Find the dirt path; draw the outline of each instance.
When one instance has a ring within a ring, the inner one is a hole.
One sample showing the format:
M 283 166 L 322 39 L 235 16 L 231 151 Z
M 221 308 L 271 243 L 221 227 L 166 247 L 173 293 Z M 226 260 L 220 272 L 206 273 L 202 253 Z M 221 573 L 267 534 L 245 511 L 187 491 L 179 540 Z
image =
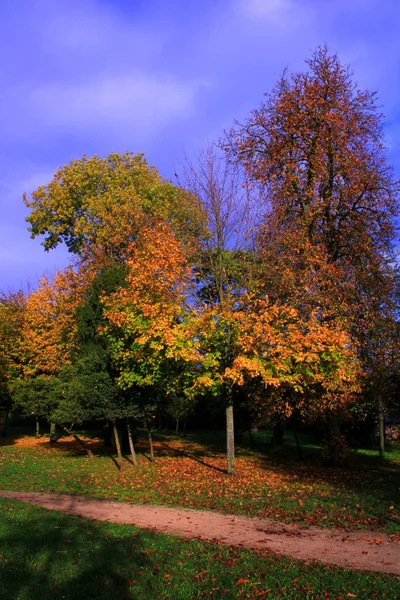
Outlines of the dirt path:
M 216 512 L 173 508 L 155 505 L 132 505 L 75 496 L 26 492 L 0 491 L 0 497 L 18 500 L 65 513 L 100 520 L 133 525 L 185 538 L 196 538 L 206 541 L 221 542 L 225 544 L 265 550 L 303 560 L 318 560 L 326 563 L 359 570 L 378 571 L 400 575 L 400 542 L 383 534 L 375 535 L 370 532 L 349 532 L 311 527 L 293 526 L 266 519 L 249 518 L 243 516 L 227 515 Z

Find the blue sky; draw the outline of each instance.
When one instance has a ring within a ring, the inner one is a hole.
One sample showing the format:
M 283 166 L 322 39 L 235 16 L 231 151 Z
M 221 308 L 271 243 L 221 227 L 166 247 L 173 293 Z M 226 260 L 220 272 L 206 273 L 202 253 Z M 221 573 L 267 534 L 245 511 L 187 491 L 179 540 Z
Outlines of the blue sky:
M 57 266 L 63 267 L 70 259 L 63 248 L 46 254 L 38 239 L 31 240 L 25 221 L 27 213 L 22 201 L 22 194 L 50 181 L 57 167 L 85 154 L 105 156 L 112 151 L 144 152 L 149 162 L 156 165 L 163 176 L 172 178 L 185 153 L 190 157 L 201 146 L 220 137 L 235 119 L 243 120 L 263 101 L 263 93 L 270 90 L 285 67 L 292 71 L 304 70 L 304 61 L 317 46 L 325 43 L 345 63 L 350 64 L 359 87 L 377 91 L 385 118 L 385 132 L 390 162 L 400 177 L 400 0 L 157 0 L 14 0 L 0 2 L 0 108 L 1 130 L 0 153 L 0 289 L 16 288 L 29 282 L 36 286 L 37 277 Z

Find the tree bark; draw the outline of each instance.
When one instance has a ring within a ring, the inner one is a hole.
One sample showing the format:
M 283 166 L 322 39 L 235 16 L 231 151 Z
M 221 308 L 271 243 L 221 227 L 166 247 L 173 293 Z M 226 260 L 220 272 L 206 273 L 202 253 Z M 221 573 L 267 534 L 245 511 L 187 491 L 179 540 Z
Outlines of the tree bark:
M 54 443 L 56 440 L 56 424 L 53 422 L 51 422 L 50 425 L 50 443 Z
M 331 416 L 328 421 L 329 432 L 330 438 L 331 438 L 336 435 L 340 435 L 341 432 L 340 427 L 340 421 L 338 417 L 336 416 Z
M 133 442 L 131 430 L 131 426 L 129 420 L 127 420 L 127 429 L 129 445 L 133 464 L 137 466 L 137 461 L 136 454 Z
M 92 452 L 86 445 L 78 436 L 76 433 L 64 426 L 61 427 L 67 432 L 67 434 L 73 437 L 81 448 L 84 450 L 89 458 L 93 458 L 93 456 L 94 456 Z
M 273 444 L 274 450 L 278 445 L 279 447 L 283 446 L 284 433 L 285 427 L 285 421 L 284 419 L 279 421 L 274 425 L 273 436 Z
M 247 429 L 251 446 L 252 446 L 256 445 L 254 443 L 253 435 L 252 434 L 251 427 L 250 425 Z
M 153 462 L 154 460 L 154 452 L 152 436 L 151 429 L 149 421 L 146 421 L 146 425 L 147 427 L 149 444 L 151 461 Z
M 8 431 L 9 411 L 7 410 L 5 414 L 4 420 L 4 424 L 3 428 L 2 437 L 6 437 L 8 432 Z
M 340 419 L 336 416 L 332 416 L 328 418 L 328 424 L 329 440 L 331 443 L 332 454 L 330 460 L 331 464 L 334 466 L 338 466 L 340 463 L 339 454 L 339 450 L 335 441 L 335 437 L 339 436 L 341 431 L 340 428 Z
M 303 455 L 296 427 L 292 427 L 292 430 L 296 445 L 298 454 L 301 461 L 304 461 L 304 455 Z
M 113 428 L 114 438 L 117 452 L 118 458 L 119 459 L 121 460 L 122 459 L 122 455 L 120 441 L 117 427 L 115 418 L 112 422 Z
M 35 437 L 38 438 L 40 437 L 40 429 L 39 418 L 36 414 L 35 419 Z
M 236 473 L 235 462 L 235 448 L 234 425 L 234 421 L 233 404 L 231 400 L 226 409 L 226 427 L 227 449 L 227 472 L 229 475 L 233 475 Z
M 381 460 L 385 460 L 385 421 L 384 404 L 381 394 L 378 397 L 378 418 L 379 440 L 379 455 Z

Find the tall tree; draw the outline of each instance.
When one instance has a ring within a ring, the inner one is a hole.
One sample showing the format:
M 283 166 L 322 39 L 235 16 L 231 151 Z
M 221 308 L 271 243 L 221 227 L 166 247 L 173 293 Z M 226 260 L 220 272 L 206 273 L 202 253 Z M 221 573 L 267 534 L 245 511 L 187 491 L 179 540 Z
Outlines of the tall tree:
M 377 109 L 374 93 L 358 90 L 348 69 L 341 65 L 336 55 L 330 56 L 325 47 L 317 50 L 307 63 L 309 71 L 289 76 L 285 73 L 271 94 L 266 94 L 266 101 L 251 116 L 245 124 L 231 131 L 227 148 L 244 166 L 254 180 L 262 185 L 265 197 L 272 209 L 272 215 L 279 233 L 295 233 L 321 250 L 329 262 L 346 261 L 357 263 L 373 254 L 385 252 L 391 247 L 394 231 L 394 218 L 398 210 L 399 183 L 394 180 L 393 171 L 387 164 L 383 141 L 382 116 Z
M 77 307 L 83 300 L 85 287 L 89 285 L 92 274 L 89 269 L 82 269 L 76 270 L 72 267 L 67 267 L 64 272 L 56 271 L 53 277 L 43 277 L 38 288 L 27 297 L 18 349 L 18 358 L 20 365 L 18 379 L 13 385 L 16 401 L 26 414 L 29 409 L 27 402 L 23 397 L 25 388 L 32 402 L 31 413 L 36 415 L 37 427 L 38 432 L 39 417 L 49 415 L 50 411 L 45 408 L 53 402 L 53 396 L 48 403 L 44 395 L 54 390 L 50 380 L 59 374 L 64 366 L 71 364 L 74 353 L 77 349 L 77 334 L 76 311 Z M 40 398 L 42 389 L 44 398 Z M 48 378 L 49 382 L 41 381 Z
M 208 234 L 201 247 L 195 267 L 198 287 L 197 314 L 189 320 L 193 325 L 192 337 L 198 341 L 198 349 L 202 357 L 202 376 L 197 379 L 196 385 L 210 390 L 222 399 L 226 407 L 228 473 L 235 473 L 233 409 L 234 398 L 239 388 L 243 388 L 250 382 L 261 389 L 259 406 L 265 410 L 267 397 L 274 388 L 288 388 L 297 398 L 297 407 L 300 411 L 311 388 L 318 388 L 325 397 L 320 401 L 319 413 L 326 411 L 334 396 L 349 386 L 354 392 L 354 376 L 357 371 L 352 350 L 346 352 L 344 339 L 348 340 L 341 322 L 330 325 L 318 322 L 316 312 L 309 311 L 306 321 L 299 309 L 277 303 L 273 295 L 268 297 L 259 258 L 255 251 L 256 233 L 264 217 L 260 205 L 259 191 L 240 164 L 229 162 L 212 147 L 208 147 L 194 164 L 187 164 L 184 173 L 184 185 L 198 197 L 208 220 Z M 288 416 L 293 410 L 293 406 L 286 400 L 280 408 Z M 349 373 L 340 364 L 346 354 L 349 360 Z M 349 396 L 342 393 L 343 400 Z
M 183 345 L 181 334 L 183 320 L 188 308 L 188 295 L 185 291 L 190 279 L 190 271 L 183 248 L 167 225 L 159 222 L 155 228 L 143 227 L 139 234 L 137 241 L 131 244 L 126 265 L 127 270 L 126 284 L 108 296 L 104 295 L 103 301 L 108 322 L 103 328 L 103 333 L 108 340 L 112 356 L 119 371 L 118 384 L 126 389 L 136 385 L 141 386 L 157 386 L 162 380 L 167 361 L 177 362 L 191 350 Z
M 252 286 L 254 274 L 254 237 L 257 223 L 255 193 L 250 186 L 240 165 L 229 162 L 215 145 L 209 145 L 200 151 L 195 162 L 186 161 L 183 171 L 182 183 L 200 203 L 206 218 L 207 232 L 203 239 L 196 257 L 197 298 L 199 311 L 212 314 L 216 331 L 212 341 L 213 352 L 217 352 L 223 358 L 218 368 L 223 370 L 230 365 L 234 352 L 233 348 L 235 335 L 230 329 L 231 320 L 228 316 L 240 300 L 240 296 Z M 235 467 L 234 413 L 232 383 L 227 380 L 218 389 L 226 410 L 226 425 L 228 472 L 233 475 Z
M 356 340 L 359 327 L 357 306 L 367 306 L 370 319 L 374 319 L 373 299 L 384 295 L 385 265 L 393 250 L 394 220 L 398 212 L 399 186 L 387 161 L 383 139 L 382 116 L 376 107 L 376 94 L 359 90 L 348 69 L 324 47 L 318 49 L 307 62 L 308 71 L 290 76 L 285 72 L 273 91 L 243 125 L 238 125 L 228 134 L 225 146 L 228 154 L 242 165 L 256 184 L 262 187 L 266 206 L 271 207 L 259 237 L 259 247 L 265 262 L 264 276 L 266 289 L 277 298 L 310 313 L 319 307 L 329 319 L 346 318 L 347 326 Z
M 117 263 L 110 263 L 108 267 L 100 270 L 86 291 L 84 302 L 77 310 L 78 357 L 77 364 L 82 363 L 86 365 L 86 376 L 90 375 L 94 380 L 100 376 L 104 381 L 109 381 L 109 390 L 102 386 L 104 397 L 101 401 L 97 401 L 97 407 L 93 404 L 92 417 L 104 419 L 112 424 L 116 449 L 120 459 L 122 451 L 118 431 L 118 420 L 125 419 L 133 463 L 137 462 L 131 432 L 130 420 L 138 418 L 140 412 L 138 407 L 137 394 L 129 393 L 121 393 L 115 382 L 118 373 L 114 367 L 107 336 L 101 335 L 100 331 L 107 323 L 101 298 L 111 296 L 117 289 L 125 286 L 126 267 Z

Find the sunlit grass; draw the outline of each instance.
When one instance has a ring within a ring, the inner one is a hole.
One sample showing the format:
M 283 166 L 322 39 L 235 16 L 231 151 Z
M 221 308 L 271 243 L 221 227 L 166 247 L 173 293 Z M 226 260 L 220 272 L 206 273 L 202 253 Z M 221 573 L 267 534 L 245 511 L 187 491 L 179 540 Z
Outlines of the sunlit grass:
M 339 598 L 378 599 L 394 600 L 398 597 L 399 581 L 396 577 L 358 572 L 325 566 L 319 563 L 305 563 L 266 553 L 180 539 L 131 527 L 68 516 L 12 501 L 0 499 L 0 598 L 14 600 L 41 600 L 47 598 L 78 600 L 85 598 L 92 600 L 151 600 L 160 599 L 189 600 L 196 598 L 257 599 L 316 599 L 335 600 Z
M 392 459 L 381 465 L 375 457 L 366 456 L 361 453 L 353 459 L 353 466 L 345 469 L 322 468 L 312 454 L 302 463 L 288 445 L 282 451 L 265 454 L 245 444 L 238 448 L 237 473 L 235 477 L 227 477 L 225 457 L 220 442 L 222 436 L 203 435 L 189 436 L 185 440 L 171 436 L 158 436 L 155 446 L 156 462 L 149 462 L 145 438 L 139 440 L 138 467 L 133 467 L 126 458 L 118 465 L 115 459 L 103 453 L 99 444 L 93 447 L 100 455 L 92 460 L 77 452 L 73 443 L 61 441 L 52 447 L 44 437 L 41 445 L 16 445 L 11 438 L 8 445 L 0 446 L 0 488 L 79 494 L 134 503 L 154 503 L 220 510 L 224 512 L 268 517 L 283 521 L 334 527 L 379 529 L 392 534 L 399 534 L 399 482 L 400 466 Z M 29 443 L 35 444 L 34 438 L 28 438 Z

